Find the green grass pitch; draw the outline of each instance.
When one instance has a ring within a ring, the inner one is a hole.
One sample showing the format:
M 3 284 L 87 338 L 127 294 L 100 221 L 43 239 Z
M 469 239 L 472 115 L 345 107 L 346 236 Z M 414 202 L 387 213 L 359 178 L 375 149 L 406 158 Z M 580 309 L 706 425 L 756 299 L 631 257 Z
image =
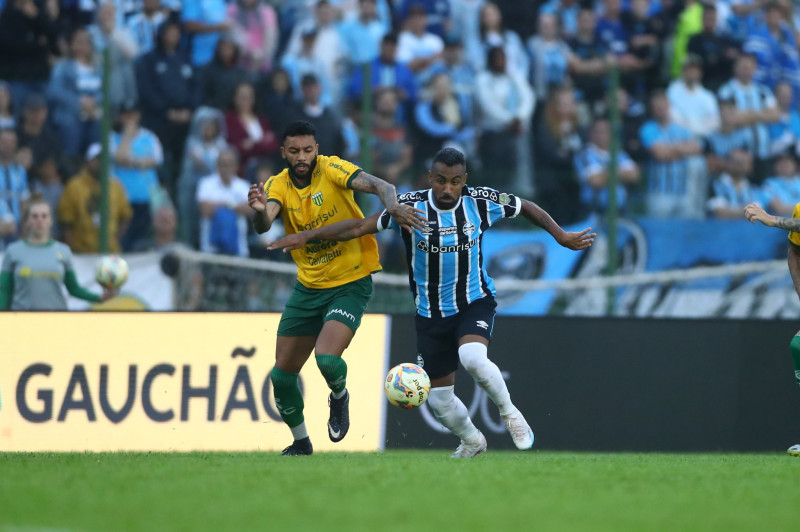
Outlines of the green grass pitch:
M 473 460 L 452 461 L 446 451 L 390 451 L 383 453 L 318 453 L 310 457 L 281 458 L 273 453 L 218 453 L 0 454 L 0 532 L 109 531 L 233 531 L 358 530 L 601 531 L 692 530 L 759 531 L 800 530 L 800 460 L 783 454 L 609 454 L 538 452 L 492 452 Z

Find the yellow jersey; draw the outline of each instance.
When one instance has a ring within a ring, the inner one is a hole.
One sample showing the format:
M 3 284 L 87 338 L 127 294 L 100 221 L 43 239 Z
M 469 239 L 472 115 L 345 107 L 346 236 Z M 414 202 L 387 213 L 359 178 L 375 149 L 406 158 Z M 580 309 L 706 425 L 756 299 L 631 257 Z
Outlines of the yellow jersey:
M 791 243 L 797 246 L 800 246 L 800 233 L 792 231 L 789 231 L 788 238 Z M 800 218 L 800 203 L 795 205 L 792 217 L 795 218 Z
M 355 201 L 353 191 L 349 186 L 361 170 L 358 166 L 334 156 L 318 155 L 309 185 L 300 188 L 287 169 L 269 179 L 263 188 L 268 201 L 276 202 L 280 205 L 286 233 L 291 234 L 349 219 L 363 219 L 364 215 Z M 381 269 L 375 236 L 371 234 L 348 241 L 309 241 L 304 248 L 292 251 L 292 256 L 298 267 L 298 279 L 301 284 L 312 289 L 331 288 L 355 281 Z

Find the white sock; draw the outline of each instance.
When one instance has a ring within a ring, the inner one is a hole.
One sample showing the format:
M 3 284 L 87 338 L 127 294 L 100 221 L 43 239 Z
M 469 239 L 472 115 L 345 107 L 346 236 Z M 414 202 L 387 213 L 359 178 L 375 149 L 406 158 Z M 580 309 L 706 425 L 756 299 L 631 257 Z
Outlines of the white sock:
M 469 416 L 468 410 L 461 400 L 454 393 L 454 386 L 431 388 L 427 402 L 439 422 L 464 441 L 473 442 L 478 439 L 480 432 L 474 425 Z
M 290 429 L 295 440 L 300 440 L 308 437 L 306 426 L 304 421 L 301 424 L 295 427 L 291 427 Z
M 498 366 L 488 359 L 486 346 L 477 342 L 470 342 L 459 347 L 459 357 L 462 364 L 481 388 L 485 390 L 487 394 L 498 407 L 501 415 L 508 415 L 513 413 L 516 409 L 511 401 L 509 392 Z
M 334 399 L 339 399 L 344 396 L 347 392 L 346 387 L 339 392 L 334 392 L 332 391 L 331 393 Z

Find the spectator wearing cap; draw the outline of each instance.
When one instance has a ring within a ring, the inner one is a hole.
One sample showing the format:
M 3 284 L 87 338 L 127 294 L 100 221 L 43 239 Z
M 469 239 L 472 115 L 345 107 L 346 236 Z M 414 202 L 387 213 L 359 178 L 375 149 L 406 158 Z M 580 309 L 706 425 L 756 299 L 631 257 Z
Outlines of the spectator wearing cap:
M 273 6 L 261 0 L 237 0 L 228 3 L 228 19 L 231 24 L 231 33 L 237 41 L 242 52 L 241 63 L 244 68 L 250 72 L 264 73 L 272 70 L 278 48 L 279 33 L 278 16 Z
M 671 118 L 674 123 L 686 129 L 696 137 L 703 138 L 719 129 L 720 119 L 717 101 L 713 93 L 703 87 L 700 83 L 702 76 L 702 58 L 689 54 L 684 60 L 681 77 L 671 82 L 666 92 L 670 105 Z
M 405 109 L 416 101 L 416 85 L 413 74 L 409 68 L 396 60 L 398 38 L 395 34 L 389 33 L 382 39 L 379 57 L 372 62 L 370 70 L 371 78 L 370 86 L 373 92 L 383 88 L 392 88 L 396 90 L 401 103 Z M 348 95 L 353 100 L 358 100 L 362 97 L 363 85 L 363 69 L 355 68 L 350 79 Z
M 427 31 L 426 12 L 424 6 L 417 4 L 412 4 L 408 11 L 408 16 L 405 22 L 405 29 L 399 34 L 397 53 L 397 60 L 407 65 L 417 75 L 429 68 L 433 63 L 439 59 L 444 48 L 443 39 L 437 34 Z
M 17 129 L 19 152 L 19 159 L 29 172 L 40 164 L 45 159 L 61 160 L 61 149 L 58 137 L 47 124 L 48 110 L 46 99 L 42 96 L 37 94 L 29 94 L 26 99 L 23 109 L 22 118 Z
M 797 171 L 797 162 L 795 156 L 789 151 L 776 155 L 773 175 L 764 182 L 763 189 L 765 196 L 765 201 L 769 211 L 777 215 L 791 217 L 797 203 L 800 203 L 800 176 Z
M 354 66 L 359 66 L 374 61 L 379 55 L 382 38 L 391 30 L 391 20 L 382 19 L 375 0 L 358 0 L 358 13 L 353 13 L 338 24 L 338 28 L 345 53 Z
M 112 171 L 124 186 L 133 211 L 130 229 L 126 233 L 121 243 L 124 251 L 132 250 L 139 240 L 146 238 L 151 224 L 151 197 L 159 185 L 157 170 L 163 162 L 163 152 L 161 144 L 153 132 L 140 126 L 141 114 L 136 102 L 128 102 L 119 108 L 118 118 L 119 122 L 118 130 L 111 135 L 109 147 L 113 162 Z
M 780 81 L 775 88 L 775 97 L 780 116 L 779 121 L 769 125 L 770 143 L 771 141 L 770 151 L 772 156 L 780 154 L 788 150 L 793 150 L 797 147 L 800 140 L 800 115 L 793 103 L 793 99 L 794 93 L 792 85 L 786 81 Z
M 50 104 L 50 113 L 58 134 L 62 148 L 67 156 L 81 157 L 89 145 L 99 139 L 99 120 L 102 110 L 102 70 L 95 60 L 91 36 L 86 29 L 78 29 L 72 35 L 70 41 L 70 56 L 59 60 L 55 65 L 47 93 Z
M 324 104 L 321 99 L 322 88 L 317 78 L 312 74 L 307 74 L 302 78 L 301 85 L 302 100 L 298 104 L 294 113 L 293 120 L 300 120 L 309 122 L 316 127 L 316 139 L 319 146 L 319 153 L 323 155 L 333 155 L 344 153 L 345 147 L 342 118 L 333 108 Z
M 227 18 L 227 5 L 225 0 L 205 0 L 201 1 L 186 1 L 182 2 L 181 14 L 180 18 L 185 30 L 191 39 L 191 61 L 196 67 L 200 67 L 212 60 L 219 40 L 225 33 L 230 31 L 231 25 Z
M 38 3 L 33 0 L 9 0 L 0 13 L 0 79 L 9 82 L 13 102 L 18 106 L 15 115 L 20 111 L 26 95 L 30 93 L 44 93 L 50 73 L 50 55 L 58 53 L 55 28 L 49 13 Z
M 506 27 L 502 13 L 495 3 L 488 2 L 480 9 L 479 32 L 476 38 L 465 41 L 465 47 L 469 60 L 473 62 L 474 69 L 479 72 L 489 68 L 486 60 L 488 52 L 491 48 L 499 47 L 503 49 L 506 59 L 507 68 L 509 72 L 525 80 L 529 78 L 530 61 L 520 36 L 515 32 Z
M 779 81 L 786 80 L 790 82 L 794 90 L 795 98 L 800 92 L 800 57 L 793 29 L 784 20 L 781 6 L 775 1 L 769 1 L 766 6 L 763 21 L 758 24 L 748 36 L 743 48 L 745 52 L 753 54 L 757 62 L 757 66 L 753 80 L 774 90 Z
M 139 12 L 133 14 L 125 20 L 125 25 L 135 42 L 136 43 L 139 55 L 143 55 L 156 48 L 158 28 L 167 20 L 168 16 L 166 11 L 162 9 L 161 0 L 140 0 L 142 8 Z
M 199 78 L 201 86 L 201 104 L 207 106 L 222 110 L 228 107 L 232 99 L 235 88 L 243 82 L 248 81 L 252 78 L 239 64 L 240 50 L 237 44 L 230 38 L 223 36 L 217 42 L 213 59 L 200 69 Z
M 763 189 L 752 182 L 748 176 L 753 172 L 753 158 L 751 154 L 741 149 L 732 150 L 726 165 L 727 171 L 715 179 L 712 184 L 712 196 L 708 201 L 708 209 L 711 215 L 717 218 L 744 218 L 744 207 L 752 203 L 756 203 L 762 206 L 767 206 L 768 199 Z
M 279 150 L 278 139 L 272 126 L 265 116 L 256 113 L 257 105 L 254 87 L 251 83 L 245 82 L 237 86 L 229 111 L 225 113 L 226 137 L 229 144 L 238 151 L 240 165 L 237 171 L 239 176 L 248 176 L 253 174 L 260 160 L 277 154 Z
M 333 101 L 334 96 L 332 87 L 333 83 L 327 76 L 328 70 L 320 57 L 316 56 L 314 52 L 317 35 L 315 28 L 311 27 L 304 30 L 302 37 L 302 46 L 297 54 L 287 51 L 281 60 L 281 66 L 289 75 L 292 85 L 293 91 L 299 98 L 301 94 L 301 79 L 307 74 L 314 74 L 320 82 L 322 89 L 322 101 L 329 106 Z
M 201 217 L 200 232 L 200 248 L 203 252 L 243 256 L 248 256 L 247 235 L 247 218 L 252 212 L 247 203 L 249 183 L 236 175 L 236 170 L 239 165 L 235 151 L 231 149 L 224 149 L 219 154 L 216 173 L 212 174 L 201 179 L 198 186 L 196 199 Z
M 109 48 L 111 66 L 109 95 L 112 108 L 116 108 L 124 102 L 136 100 L 138 96 L 136 90 L 136 81 L 134 71 L 134 61 L 138 55 L 138 49 L 134 40 L 126 28 L 117 24 L 116 13 L 116 7 L 113 1 L 108 0 L 101 3 L 98 9 L 96 24 L 89 26 L 88 30 L 92 38 L 96 64 L 102 64 L 102 55 L 105 49 Z
M 732 77 L 733 65 L 740 52 L 738 43 L 733 39 L 719 30 L 717 20 L 717 8 L 713 2 L 707 2 L 703 4 L 702 24 L 702 31 L 692 36 L 688 43 L 687 52 L 703 58 L 703 85 L 714 93 Z
M 451 0 L 401 0 L 395 3 L 397 10 L 397 18 L 402 21 L 407 20 L 415 9 L 421 9 L 425 16 L 425 31 L 443 38 L 452 32 L 453 28 L 451 21 Z
M 28 178 L 25 168 L 17 162 L 17 136 L 14 130 L 10 129 L 0 130 L 0 202 L 4 202 L 13 217 L 16 228 L 21 227 L 21 216 L 23 204 L 30 196 Z
M 103 149 L 98 142 L 88 148 L 84 167 L 79 173 L 70 179 L 65 187 L 58 204 L 58 219 L 63 231 L 64 240 L 75 253 L 98 253 L 100 248 L 99 241 L 101 198 L 100 173 L 100 155 Z M 131 220 L 133 213 L 122 183 L 114 177 L 109 178 L 109 250 L 117 253 L 121 251 L 120 240 L 124 235 Z

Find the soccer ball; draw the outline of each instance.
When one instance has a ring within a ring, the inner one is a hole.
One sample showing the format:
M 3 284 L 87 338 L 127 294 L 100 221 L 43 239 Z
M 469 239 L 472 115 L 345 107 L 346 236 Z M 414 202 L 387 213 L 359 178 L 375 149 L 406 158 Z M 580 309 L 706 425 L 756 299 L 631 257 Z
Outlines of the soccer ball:
M 427 400 L 430 389 L 430 381 L 429 377 L 422 367 L 411 363 L 403 363 L 396 366 L 389 371 L 384 383 L 385 393 L 389 403 L 400 408 L 409 409 L 421 406 Z
M 98 283 L 105 288 L 118 288 L 124 284 L 128 277 L 129 269 L 125 260 L 119 256 L 111 255 L 102 257 L 97 263 L 95 270 L 95 278 Z

